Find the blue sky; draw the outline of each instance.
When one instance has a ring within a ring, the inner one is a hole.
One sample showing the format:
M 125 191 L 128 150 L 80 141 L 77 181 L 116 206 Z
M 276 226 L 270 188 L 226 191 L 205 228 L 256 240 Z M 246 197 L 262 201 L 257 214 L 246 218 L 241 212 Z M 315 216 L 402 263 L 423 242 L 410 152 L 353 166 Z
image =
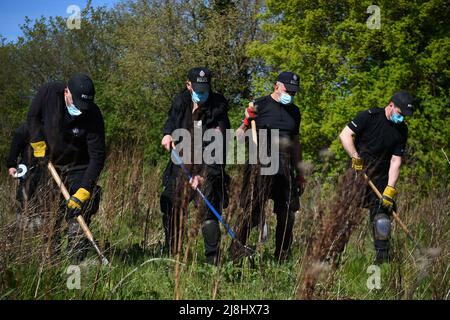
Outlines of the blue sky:
M 6 38 L 10 41 L 15 41 L 22 33 L 19 26 L 24 23 L 24 17 L 27 16 L 33 20 L 42 16 L 60 16 L 69 17 L 71 14 L 66 13 L 67 7 L 71 5 L 76 5 L 83 9 L 88 1 L 86 0 L 6 0 L 0 0 L 0 35 Z M 111 7 L 116 3 L 121 2 L 118 0 L 93 0 L 91 4 L 95 7 L 105 5 Z

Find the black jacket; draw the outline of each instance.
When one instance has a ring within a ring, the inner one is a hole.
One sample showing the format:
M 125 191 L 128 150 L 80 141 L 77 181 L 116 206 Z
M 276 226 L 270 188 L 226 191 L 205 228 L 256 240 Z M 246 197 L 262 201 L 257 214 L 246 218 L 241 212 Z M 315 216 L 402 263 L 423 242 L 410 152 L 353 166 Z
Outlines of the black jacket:
M 177 129 L 185 129 L 192 132 L 194 117 L 198 120 L 202 120 L 202 128 L 203 132 L 207 129 L 218 128 L 221 132 L 223 137 L 224 145 L 223 156 L 226 157 L 225 135 L 226 129 L 230 129 L 230 122 L 228 116 L 228 102 L 223 95 L 211 91 L 208 99 L 205 104 L 201 105 L 198 113 L 193 117 L 192 110 L 193 105 L 190 92 L 187 89 L 175 96 L 171 107 L 168 113 L 168 117 L 163 128 L 163 135 L 172 135 L 173 131 Z M 223 159 L 223 164 L 216 164 L 188 166 L 191 174 L 196 174 L 206 170 L 208 175 L 218 175 L 223 174 L 225 159 Z M 172 163 L 169 159 L 169 165 L 166 169 L 163 179 L 163 183 L 173 171 Z M 209 142 L 204 142 L 202 146 L 205 148 Z
M 184 90 L 184 91 L 176 95 L 170 108 L 166 122 L 163 128 L 163 135 L 171 135 L 174 130 L 182 128 L 189 130 L 192 128 L 192 104 L 191 95 L 188 90 Z M 227 114 L 228 110 L 228 102 L 223 95 L 214 92 L 210 92 L 210 95 L 205 104 L 200 107 L 201 113 L 201 119 L 204 127 L 208 129 L 211 128 L 220 127 L 220 130 L 224 133 L 226 129 L 230 129 L 230 122 Z
M 30 162 L 30 150 L 31 148 L 29 144 L 29 134 L 28 129 L 26 123 L 23 123 L 15 130 L 13 138 L 11 142 L 10 149 L 8 156 L 6 160 L 6 164 L 7 168 L 12 168 L 17 166 L 19 158 L 22 164 L 29 166 Z
M 97 105 L 93 104 L 88 111 L 84 111 L 80 116 L 74 117 L 70 116 L 65 105 L 64 94 L 65 85 L 60 82 L 51 82 L 41 87 L 32 102 L 28 114 L 27 119 L 30 135 L 30 142 L 35 142 L 45 140 L 47 144 L 47 153 L 50 159 L 55 165 L 69 168 L 75 166 L 86 166 L 86 170 L 80 187 L 84 188 L 91 191 L 95 184 L 103 168 L 106 155 L 104 124 L 102 115 Z

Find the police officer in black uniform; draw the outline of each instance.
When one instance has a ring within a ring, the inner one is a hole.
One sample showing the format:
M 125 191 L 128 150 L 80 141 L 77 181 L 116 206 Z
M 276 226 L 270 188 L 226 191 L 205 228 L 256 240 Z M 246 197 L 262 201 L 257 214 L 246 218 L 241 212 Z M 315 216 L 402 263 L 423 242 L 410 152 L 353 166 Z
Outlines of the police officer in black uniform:
M 30 160 L 28 146 L 29 148 L 29 135 L 26 123 L 22 123 L 14 132 L 13 138 L 10 145 L 10 150 L 6 160 L 6 165 L 8 169 L 8 174 L 14 177 L 17 171 L 17 164 L 21 163 L 29 165 Z
M 74 217 L 82 213 L 88 225 L 93 214 L 98 210 L 100 198 L 100 190 L 96 183 L 103 168 L 106 154 L 104 124 L 103 118 L 99 108 L 94 102 L 95 89 L 92 81 L 87 75 L 79 74 L 74 76 L 68 81 L 67 85 L 61 82 L 53 82 L 43 85 L 38 91 L 31 104 L 27 119 L 30 136 L 30 143 L 33 150 L 33 162 L 45 168 L 47 160 L 52 161 L 72 196 L 62 208 L 59 217 L 63 217 L 65 212 L 68 223 L 69 250 L 77 254 L 78 261 L 84 259 L 88 245 L 81 228 Z M 60 223 L 60 218 L 57 223 L 58 228 Z M 59 235 L 56 240 L 58 243 Z
M 163 129 L 162 146 L 169 152 L 179 141 L 174 141 L 172 134 L 177 129 L 184 129 L 189 131 L 192 139 L 196 130 L 201 130 L 202 135 L 208 129 L 218 130 L 225 141 L 225 130 L 231 128 L 228 116 L 228 103 L 224 96 L 213 91 L 211 87 L 211 72 L 207 68 L 198 67 L 189 70 L 187 79 L 185 83 L 186 87 L 183 91 L 175 96 Z M 163 222 L 165 234 L 165 244 L 170 253 L 176 253 L 178 244 L 182 240 L 183 232 L 180 228 L 180 221 L 182 212 L 186 212 L 188 203 L 195 198 L 194 190 L 188 190 L 187 194 L 182 190 L 187 178 L 179 166 L 170 160 L 163 175 L 163 183 L 164 189 L 160 198 L 161 210 L 163 214 Z M 200 187 L 205 195 L 214 207 L 220 212 L 227 206 L 228 198 L 226 187 L 229 178 L 224 169 L 225 157 L 219 163 L 215 162 L 211 164 L 202 163 L 193 165 L 186 163 L 187 168 L 193 178 L 191 184 L 193 189 Z M 214 264 L 218 263 L 219 251 L 220 229 L 217 217 L 207 208 L 203 205 L 204 215 L 202 219 L 202 230 L 205 246 L 205 254 L 207 263 Z M 202 152 L 209 144 L 202 141 L 200 150 L 183 150 L 183 152 Z M 197 197 L 196 202 L 200 204 L 202 200 Z M 183 202 L 184 197 L 189 198 Z M 192 147 L 196 143 L 192 141 Z
M 244 216 L 241 220 L 236 235 L 240 242 L 245 244 L 249 235 L 251 228 L 258 225 L 263 218 L 264 208 L 269 198 L 274 200 L 274 211 L 277 217 L 275 258 L 280 261 L 289 257 L 292 240 L 293 229 L 295 218 L 295 213 L 300 207 L 299 197 L 303 191 L 305 181 L 299 165 L 301 160 L 301 148 L 299 139 L 301 116 L 299 109 L 293 102 L 294 97 L 299 89 L 299 77 L 291 72 L 283 72 L 279 75 L 272 94 L 257 99 L 247 108 L 242 126 L 237 131 L 238 137 L 251 127 L 251 120 L 255 120 L 257 130 L 267 129 L 270 135 L 271 130 L 279 129 L 279 162 L 277 174 L 271 175 L 262 175 L 258 165 L 250 164 L 246 165 L 243 181 L 243 186 L 241 206 L 244 210 Z M 231 245 L 231 258 L 239 258 L 239 248 L 236 243 Z M 252 180 L 251 176 L 256 171 L 256 179 Z
M 6 160 L 6 165 L 8 169 L 8 174 L 15 179 L 19 175 L 19 182 L 16 194 L 16 199 L 19 205 L 17 212 L 19 216 L 23 211 L 26 204 L 31 197 L 34 188 L 30 188 L 30 182 L 26 188 L 26 184 L 25 179 L 29 177 L 31 172 L 28 171 L 31 169 L 30 162 L 31 164 L 31 148 L 29 144 L 29 132 L 26 124 L 24 121 L 14 132 L 13 138 L 11 142 L 9 153 Z M 20 164 L 25 165 L 26 169 L 26 173 L 18 172 L 18 165 Z
M 373 227 L 374 244 L 376 253 L 375 263 L 379 264 L 389 261 L 389 241 L 392 211 L 395 207 L 394 197 L 397 192 L 395 188 L 399 175 L 408 135 L 408 129 L 403 117 L 412 115 L 415 109 L 413 96 L 407 91 L 401 90 L 394 93 L 388 105 L 384 108 L 373 108 L 359 113 L 343 130 L 340 135 L 342 145 L 352 160 L 352 168 L 357 172 L 365 172 L 379 190 L 384 190 L 381 202 L 368 186 L 362 201 L 362 206 L 370 209 L 370 220 Z

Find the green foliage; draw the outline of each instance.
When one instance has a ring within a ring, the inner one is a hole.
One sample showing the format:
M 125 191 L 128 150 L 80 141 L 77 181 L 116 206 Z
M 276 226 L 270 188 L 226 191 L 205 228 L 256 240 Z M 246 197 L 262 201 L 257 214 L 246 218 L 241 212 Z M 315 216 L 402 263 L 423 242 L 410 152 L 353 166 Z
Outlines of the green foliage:
M 408 289 L 416 295 L 411 298 L 444 298 L 447 293 L 448 221 L 448 175 L 450 168 L 443 152 L 450 156 L 449 96 L 450 8 L 445 0 L 413 1 L 380 1 L 376 4 L 381 8 L 381 29 L 369 29 L 367 25 L 369 1 L 267 0 L 264 8 L 259 0 L 237 1 L 125 0 L 113 8 L 84 8 L 81 30 L 68 30 L 64 17 L 41 18 L 35 21 L 26 20 L 23 26 L 24 36 L 14 43 L 0 42 L 0 156 L 6 154 L 12 131 L 23 120 L 36 89 L 48 80 L 66 80 L 74 73 L 83 72 L 91 74 L 96 86 L 96 101 L 105 116 L 109 158 L 100 183 L 104 188 L 102 205 L 91 226 L 94 233 L 102 243 L 111 241 L 111 270 L 93 266 L 83 269 L 82 290 L 69 291 L 65 288 L 67 260 L 41 274 L 42 254 L 32 242 L 32 250 L 10 250 L 11 262 L 3 259 L 0 275 L 0 299 L 60 298 L 169 299 L 174 298 L 175 264 L 172 258 L 141 246 L 143 229 L 157 242 L 162 239 L 157 183 L 167 156 L 160 146 L 161 130 L 174 95 L 183 89 L 187 69 L 203 64 L 214 72 L 213 88 L 225 95 L 231 104 L 230 117 L 233 129 L 240 125 L 244 108 L 250 99 L 270 93 L 278 71 L 285 70 L 297 72 L 301 78 L 301 90 L 296 99 L 302 114 L 301 136 L 305 157 L 311 164 L 319 164 L 302 199 L 303 206 L 296 222 L 293 257 L 284 264 L 277 264 L 270 256 L 274 248 L 273 238 L 265 245 L 263 259 L 252 269 L 247 261 L 239 267 L 226 260 L 219 268 L 203 265 L 203 242 L 196 240 L 179 278 L 184 299 L 212 299 L 215 285 L 218 289 L 216 299 L 295 299 L 304 256 L 322 210 L 332 200 L 336 187 L 336 176 L 346 157 L 337 138 L 340 131 L 358 111 L 377 106 L 385 106 L 393 92 L 400 88 L 408 89 L 419 98 L 421 107 L 408 122 L 410 134 L 407 179 L 402 179 L 399 207 L 413 233 L 427 246 L 443 249 L 441 260 L 427 266 L 411 261 L 412 245 L 398 231 L 394 232 L 396 264 L 382 267 L 383 287 L 381 291 L 367 291 L 367 268 L 372 262 L 372 243 L 366 225 L 355 232 L 342 256 L 342 264 L 335 274 L 335 281 L 322 280 L 317 287 L 324 289 L 327 298 L 397 299 L 403 297 Z M 5 197 L 0 198 L 1 230 L 15 218 L 13 185 L 3 171 L 0 187 Z M 133 174 L 144 162 L 130 157 L 118 161 L 116 156 L 145 153 L 146 162 L 139 178 Z M 334 152 L 335 157 L 323 157 L 325 147 Z M 21 263 L 13 257 L 34 254 Z M 229 238 L 223 232 L 224 248 L 229 248 Z M 269 215 L 269 224 L 273 234 L 275 218 Z M 233 216 L 234 212 L 225 212 L 225 216 Z M 151 212 L 148 226 L 146 213 Z M 427 189 L 419 185 L 427 181 Z
M 0 71 L 0 146 L 0 154 L 3 155 L 7 152 L 11 138 L 12 132 L 15 127 L 12 127 L 11 124 L 16 125 L 23 119 L 26 113 L 26 106 L 28 102 L 28 90 L 25 89 L 22 84 L 25 79 L 24 74 L 16 72 L 16 66 L 18 62 L 14 45 L 7 44 L 2 40 L 2 44 L 0 47 L 0 63 L 2 67 Z
M 369 29 L 366 22 L 369 17 L 366 11 L 372 1 L 318 1 L 296 0 L 283 2 L 268 0 L 266 13 L 262 16 L 265 22 L 262 26 L 269 40 L 265 42 L 256 41 L 250 45 L 251 55 L 263 59 L 272 70 L 292 70 L 301 76 L 301 91 L 296 100 L 302 112 L 302 140 L 307 158 L 319 160 L 319 150 L 330 147 L 341 165 L 345 154 L 337 138 L 340 131 L 359 111 L 373 107 L 383 107 L 387 105 L 393 92 L 401 88 L 409 90 L 419 99 L 421 107 L 409 121 L 409 158 L 417 175 L 422 175 L 434 164 L 440 166 L 443 172 L 449 172 L 449 167 L 440 149 L 447 148 L 450 135 L 449 93 L 450 88 L 449 73 L 450 59 L 448 55 L 450 43 L 448 18 L 450 10 L 446 1 L 381 1 L 377 3 L 381 10 L 381 29 Z
M 129 169 L 118 163 L 119 172 L 111 170 L 123 178 L 117 182 L 115 174 L 104 178 L 101 184 L 105 186 L 113 186 L 115 190 L 107 190 L 99 212 L 94 218 L 90 227 L 103 250 L 106 240 L 111 244 L 106 254 L 112 265 L 106 266 L 99 265 L 94 250 L 89 253 L 87 260 L 80 264 L 80 289 L 69 289 L 67 285 L 73 273 L 68 272 L 68 267 L 76 264 L 66 250 L 67 242 L 63 242 L 61 254 L 51 263 L 43 258 L 46 229 L 40 230 L 31 237 L 24 237 L 20 243 L 11 239 L 5 239 L 8 225 L 4 218 L 0 220 L 0 235 L 5 244 L 12 243 L 1 247 L 0 298 L 5 299 L 162 299 L 171 299 L 175 297 L 176 276 L 175 265 L 180 264 L 179 292 L 183 299 L 289 299 L 295 299 L 307 264 L 305 260 L 307 248 L 317 231 L 317 211 L 331 203 L 335 190 L 330 190 L 325 197 L 316 196 L 324 192 L 324 186 L 319 183 L 307 191 L 306 197 L 312 201 L 304 205 L 296 218 L 292 256 L 282 264 L 274 259 L 276 218 L 273 214 L 268 216 L 270 235 L 269 241 L 260 247 L 253 264 L 245 258 L 240 265 L 229 260 L 228 251 L 230 240 L 224 229 L 221 236 L 222 262 L 218 268 L 205 264 L 204 249 L 201 232 L 194 235 L 187 260 L 183 260 L 188 240 L 186 235 L 180 259 L 161 253 L 158 243 L 163 237 L 158 201 L 150 183 L 140 187 L 141 197 L 136 197 L 134 205 L 127 206 L 126 201 L 130 201 L 131 195 L 121 198 L 116 197 L 127 193 L 132 177 L 127 178 Z M 402 199 L 400 210 L 413 234 L 426 251 L 422 252 L 409 241 L 397 226 L 392 235 L 393 263 L 380 266 L 381 289 L 368 289 L 367 283 L 371 274 L 368 270 L 373 263 L 373 241 L 367 221 L 357 227 L 341 257 L 339 268 L 331 274 L 326 269 L 320 274 L 317 290 L 320 299 L 444 299 L 448 293 L 448 251 L 447 238 L 449 223 L 447 215 L 449 208 L 447 187 L 425 193 L 414 192 Z M 145 180 L 152 181 L 159 176 L 158 168 L 152 168 L 145 176 Z M 13 183 L 10 179 L 1 179 L 0 190 L 11 190 Z M 0 202 L 1 213 L 11 209 L 10 201 Z M 442 251 L 437 258 L 426 258 L 426 252 L 436 250 Z M 256 244 L 258 235 L 254 228 L 248 244 Z M 193 207 L 190 213 L 190 227 L 199 212 Z M 151 210 L 149 226 L 146 225 L 146 205 Z M 148 227 L 149 240 L 145 238 L 143 230 Z M 14 216 L 16 212 L 10 211 L 9 217 Z M 232 200 L 238 201 L 239 195 Z M 112 206 L 116 211 L 108 210 Z
M 241 117 L 241 99 L 248 99 L 250 92 L 249 82 L 255 63 L 248 56 L 246 50 L 248 43 L 257 38 L 258 28 L 256 17 L 260 7 L 259 1 L 234 2 L 230 1 L 214 1 L 210 3 L 202 1 L 171 1 L 149 0 L 145 1 L 124 1 L 112 9 L 86 7 L 82 13 L 81 29 L 68 30 L 64 17 L 41 18 L 35 21 L 26 20 L 22 28 L 25 35 L 15 43 L 3 44 L 0 48 L 0 57 L 7 67 L 2 72 L 0 82 L 1 93 L 0 112 L 8 115 L 2 127 L 1 155 L 6 153 L 11 133 L 23 118 L 33 95 L 38 87 L 49 80 L 67 80 L 72 74 L 82 72 L 91 75 L 96 85 L 96 101 L 104 115 L 107 133 L 107 142 L 110 148 L 137 145 L 145 151 L 146 157 L 151 163 L 157 163 L 163 155 L 160 145 L 161 131 L 174 95 L 183 89 L 187 71 L 194 66 L 208 66 L 213 72 L 213 86 L 215 90 L 224 94 L 230 102 L 233 109 L 237 106 Z M 8 78 L 11 74 L 17 76 L 17 80 Z
M 151 163 L 156 163 L 164 156 L 160 146 L 161 130 L 174 95 L 183 89 L 187 70 L 193 66 L 204 65 L 214 71 L 213 88 L 224 94 L 231 104 L 230 115 L 234 129 L 239 125 L 244 108 L 250 99 L 270 93 L 279 70 L 292 70 L 301 76 L 301 91 L 296 99 L 302 113 L 301 129 L 305 158 L 320 164 L 320 150 L 329 149 L 336 155 L 326 174 L 336 174 L 345 163 L 346 156 L 337 138 L 340 131 L 358 111 L 377 106 L 385 106 L 393 92 L 399 88 L 408 89 L 418 97 L 421 107 L 408 122 L 410 132 L 408 161 L 417 176 L 426 177 L 430 169 L 447 175 L 450 169 L 442 150 L 449 155 L 448 142 L 450 137 L 449 114 L 449 59 L 450 41 L 448 20 L 450 10 L 444 0 L 416 1 L 382 1 L 376 4 L 381 8 L 381 29 L 369 29 L 367 24 L 370 1 L 308 1 L 304 0 L 278 1 L 268 0 L 263 8 L 261 1 L 176 1 L 147 0 L 143 1 L 123 1 L 112 9 L 87 7 L 82 11 L 81 30 L 68 30 L 64 17 L 41 18 L 35 21 L 27 19 L 22 27 L 24 34 L 16 43 L 1 42 L 0 101 L 1 125 L 0 154 L 5 155 L 12 132 L 24 118 L 26 110 L 37 88 L 48 80 L 67 80 L 73 73 L 82 72 L 90 74 L 95 82 L 97 90 L 96 100 L 104 114 L 107 132 L 107 142 L 110 147 L 138 145 Z
M 16 43 L 7 43 L 3 40 L 0 49 L 0 58 L 2 69 L 0 76 L 0 96 L 1 129 L 0 152 L 3 158 L 9 147 L 11 135 L 20 122 L 24 121 L 27 110 L 37 89 L 46 82 L 54 80 L 66 80 L 75 73 L 86 73 L 91 75 L 97 85 L 98 101 L 102 100 L 101 84 L 114 72 L 114 64 L 113 59 L 115 55 L 110 45 L 111 35 L 115 27 L 114 14 L 104 8 L 92 9 L 87 8 L 83 12 L 84 18 L 80 29 L 68 30 L 66 24 L 66 20 L 61 17 L 40 18 L 33 22 L 26 17 L 22 29 L 24 36 L 19 38 Z

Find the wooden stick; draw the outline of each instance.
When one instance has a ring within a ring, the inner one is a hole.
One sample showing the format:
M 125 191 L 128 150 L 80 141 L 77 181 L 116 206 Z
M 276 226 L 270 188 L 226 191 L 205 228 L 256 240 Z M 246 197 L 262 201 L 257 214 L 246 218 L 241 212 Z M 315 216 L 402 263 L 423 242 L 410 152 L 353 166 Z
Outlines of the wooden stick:
M 258 144 L 257 137 L 256 124 L 255 120 L 251 120 L 252 139 L 256 147 Z M 255 107 L 253 102 L 252 101 L 248 103 L 248 108 L 255 110 Z
M 257 139 L 257 135 L 256 126 L 255 120 L 251 120 L 252 139 L 256 146 L 258 145 Z
M 86 223 L 82 215 L 79 215 L 75 218 L 81 227 L 87 238 L 91 243 L 95 249 L 101 260 L 103 264 L 107 265 L 110 262 L 106 258 L 101 252 L 94 240 L 93 235 Z M 48 168 L 51 174 L 62 193 L 66 201 L 70 199 L 70 195 L 67 189 L 63 183 L 59 175 L 51 162 L 48 162 Z
M 400 218 L 397 213 L 393 210 L 392 213 L 395 220 L 410 239 L 410 241 L 411 239 L 414 243 L 415 241 L 407 227 Z M 367 175 L 364 172 L 364 176 L 366 180 L 371 188 L 376 194 L 379 199 L 383 198 L 382 197 L 382 195 L 380 192 Z
M 264 212 L 262 211 L 261 210 L 260 215 L 259 230 L 258 243 L 260 244 L 262 243 L 264 228 L 265 221 Z M 258 146 L 257 137 L 256 123 L 255 120 L 251 120 L 252 139 L 256 146 Z M 253 195 L 254 181 L 252 181 L 252 194 L 251 196 L 253 197 Z M 249 106 L 253 107 L 253 103 L 250 103 Z M 253 210 L 253 199 L 252 197 L 252 208 Z

